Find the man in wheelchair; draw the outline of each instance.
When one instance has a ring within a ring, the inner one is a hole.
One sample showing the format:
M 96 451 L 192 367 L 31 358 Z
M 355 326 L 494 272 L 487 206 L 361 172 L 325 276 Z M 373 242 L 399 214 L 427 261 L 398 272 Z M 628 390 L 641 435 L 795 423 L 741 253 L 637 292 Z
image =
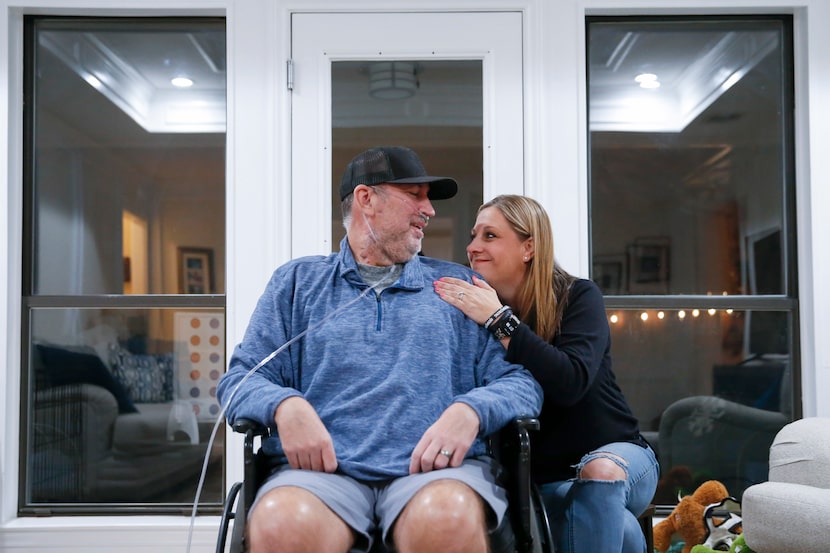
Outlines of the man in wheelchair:
M 438 277 L 450 275 L 471 281 L 471 271 L 463 266 L 418 255 L 425 227 L 435 213 L 431 201 L 454 196 L 458 188 L 454 179 L 428 176 L 416 154 L 405 147 L 383 147 L 365 151 L 350 162 L 339 185 L 346 236 L 338 253 L 292 260 L 276 270 L 259 300 L 244 337 L 235 350 L 217 392 L 230 420 L 250 419 L 272 430 L 261 446 L 272 468 L 256 495 L 248 518 L 247 544 L 251 553 L 330 552 L 369 551 L 376 539 L 397 552 L 488 552 L 488 531 L 499 526 L 507 509 L 507 495 L 497 481 L 497 466 L 489 456 L 485 438 L 518 417 L 538 415 L 542 401 L 541 388 L 522 367 L 505 362 L 503 349 L 491 334 L 438 297 L 431 286 Z

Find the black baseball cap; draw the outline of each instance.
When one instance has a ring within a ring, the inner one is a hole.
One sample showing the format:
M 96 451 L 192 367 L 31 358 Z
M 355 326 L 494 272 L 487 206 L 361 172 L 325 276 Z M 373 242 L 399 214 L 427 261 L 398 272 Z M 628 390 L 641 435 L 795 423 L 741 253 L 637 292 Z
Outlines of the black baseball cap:
M 340 189 L 340 195 L 341 201 L 353 192 L 355 187 L 361 184 L 372 186 L 380 184 L 430 184 L 428 195 L 430 200 L 448 199 L 456 194 L 458 186 L 454 179 L 447 177 L 428 176 L 422 163 L 415 152 L 408 148 L 399 146 L 383 146 L 370 149 L 358 155 L 349 162 L 341 180 Z

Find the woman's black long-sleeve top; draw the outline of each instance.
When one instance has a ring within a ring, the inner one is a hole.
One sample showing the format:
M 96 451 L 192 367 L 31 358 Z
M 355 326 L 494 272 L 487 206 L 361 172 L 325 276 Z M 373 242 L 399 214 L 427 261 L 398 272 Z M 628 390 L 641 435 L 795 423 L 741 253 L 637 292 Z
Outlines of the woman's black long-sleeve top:
M 563 480 L 575 477 L 574 465 L 587 453 L 605 444 L 626 440 L 646 447 L 646 441 L 640 436 L 638 423 L 615 379 L 610 354 L 610 333 L 602 294 L 593 281 L 578 279 L 572 284 L 559 332 L 549 344 L 523 323 L 512 336 L 506 355 L 508 361 L 525 365 L 544 389 L 544 403 L 540 417 L 541 431 L 533 436 L 532 467 L 535 481 L 541 483 Z

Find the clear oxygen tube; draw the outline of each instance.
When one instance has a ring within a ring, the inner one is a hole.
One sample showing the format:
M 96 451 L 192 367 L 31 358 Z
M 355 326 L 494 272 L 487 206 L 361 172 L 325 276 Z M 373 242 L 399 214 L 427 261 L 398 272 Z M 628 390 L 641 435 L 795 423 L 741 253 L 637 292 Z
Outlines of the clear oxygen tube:
M 363 292 L 353 299 L 326 315 L 323 319 L 307 328 L 289 340 L 271 353 L 254 366 L 236 385 L 231 391 L 218 414 L 208 442 L 202 468 L 199 479 L 191 513 L 188 534 L 186 553 L 190 553 L 199 499 L 201 495 L 208 466 L 210 453 L 218 430 L 223 421 L 228 406 L 241 385 L 259 369 L 292 344 L 311 331 L 321 326 L 368 294 L 376 286 L 366 287 Z

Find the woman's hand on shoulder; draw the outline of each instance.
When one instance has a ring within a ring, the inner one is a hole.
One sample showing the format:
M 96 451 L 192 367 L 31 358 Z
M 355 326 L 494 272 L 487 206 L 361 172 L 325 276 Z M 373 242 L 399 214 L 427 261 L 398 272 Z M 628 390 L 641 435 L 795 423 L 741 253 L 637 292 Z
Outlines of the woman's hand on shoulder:
M 461 310 L 465 315 L 480 325 L 484 324 L 490 316 L 498 310 L 502 305 L 495 290 L 483 280 L 473 275 L 473 285 L 461 279 L 450 277 L 442 277 L 434 282 L 434 289 L 441 299 Z

